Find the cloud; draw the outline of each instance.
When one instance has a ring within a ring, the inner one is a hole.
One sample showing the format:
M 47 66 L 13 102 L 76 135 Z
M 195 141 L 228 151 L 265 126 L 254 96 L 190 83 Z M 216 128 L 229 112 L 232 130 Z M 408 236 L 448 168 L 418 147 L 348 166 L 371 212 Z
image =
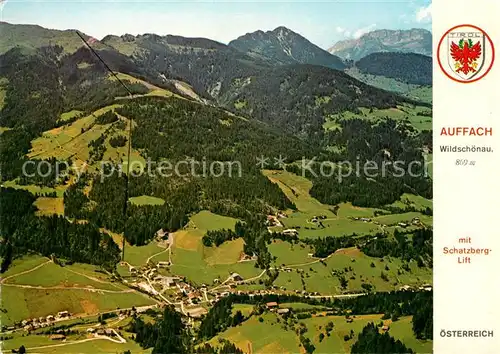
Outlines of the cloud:
M 421 23 L 426 22 L 430 22 L 432 18 L 432 3 L 425 7 L 421 7 L 417 10 L 416 15 L 415 17 L 417 22 Z
M 342 27 L 336 27 L 337 34 L 338 33 L 339 33 L 346 37 L 350 37 L 351 35 L 351 31 L 348 30 Z
M 374 30 L 377 25 L 375 24 L 371 24 L 371 25 L 361 28 L 358 29 L 353 32 L 352 37 L 356 39 L 360 38 L 363 35 L 373 30 Z

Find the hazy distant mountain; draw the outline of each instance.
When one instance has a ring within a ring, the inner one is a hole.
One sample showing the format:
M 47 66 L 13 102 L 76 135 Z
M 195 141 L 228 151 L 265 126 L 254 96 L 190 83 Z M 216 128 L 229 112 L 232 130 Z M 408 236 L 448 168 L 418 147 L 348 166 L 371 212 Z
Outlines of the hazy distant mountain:
M 285 64 L 308 64 L 319 65 L 336 69 L 343 69 L 345 66 L 341 59 L 331 54 L 312 43 L 307 39 L 285 27 L 280 26 L 272 31 L 264 32 L 260 30 L 252 33 L 248 33 L 230 42 L 229 46 L 237 49 L 247 54 L 252 57 L 276 63 Z
M 356 61 L 372 53 L 379 52 L 392 52 L 415 53 L 430 56 L 432 55 L 432 33 L 424 29 L 396 30 L 386 30 L 382 29 L 373 31 L 365 34 L 357 39 L 339 41 L 327 51 L 342 58 Z

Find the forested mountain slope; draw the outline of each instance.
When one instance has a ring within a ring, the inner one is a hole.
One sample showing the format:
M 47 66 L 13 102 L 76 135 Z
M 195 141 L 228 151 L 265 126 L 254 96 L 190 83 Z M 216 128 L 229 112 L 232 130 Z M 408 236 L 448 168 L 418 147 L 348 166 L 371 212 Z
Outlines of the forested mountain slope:
M 360 71 L 367 74 L 383 76 L 400 80 L 409 84 L 424 85 L 432 85 L 432 58 L 428 56 L 412 53 L 372 53 L 356 62 L 355 65 Z
M 340 70 L 346 66 L 341 59 L 331 54 L 312 43 L 302 36 L 285 27 L 281 26 L 273 30 L 265 32 L 259 31 L 245 34 L 230 42 L 229 46 L 233 47 L 247 54 L 252 57 L 265 60 L 272 64 L 295 64 L 299 63 L 304 64 L 320 65 Z

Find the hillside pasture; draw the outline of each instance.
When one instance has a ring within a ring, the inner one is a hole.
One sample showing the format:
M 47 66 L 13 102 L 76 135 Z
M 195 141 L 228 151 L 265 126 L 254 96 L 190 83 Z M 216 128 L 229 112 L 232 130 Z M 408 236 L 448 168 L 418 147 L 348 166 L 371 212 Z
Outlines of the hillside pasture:
M 39 215 L 64 215 L 64 202 L 63 198 L 43 197 L 39 197 L 34 203 L 38 210 L 37 213 Z
M 363 107 L 359 107 L 359 112 L 346 111 L 334 115 L 330 115 L 327 117 L 323 126 L 326 129 L 331 129 L 338 126 L 336 123 L 344 119 L 364 119 L 373 121 L 375 123 L 380 120 L 388 118 L 398 121 L 406 121 L 419 131 L 428 130 L 432 130 L 432 121 L 431 110 L 429 107 L 407 104 L 403 104 L 396 107 L 384 109 L 371 109 Z
M 134 197 L 129 198 L 129 201 L 133 204 L 141 206 L 142 205 L 162 205 L 166 202 L 162 199 L 157 197 L 151 196 L 144 195 L 140 196 Z
M 300 352 L 299 340 L 293 330 L 286 330 L 277 322 L 278 317 L 271 313 L 266 313 L 260 316 L 264 322 L 259 322 L 258 317 L 253 316 L 242 324 L 236 327 L 231 327 L 208 342 L 213 346 L 217 346 L 219 337 L 234 343 L 239 348 L 246 353 L 296 353 Z
M 432 270 L 427 268 L 419 268 L 414 260 L 408 264 L 410 272 L 403 270 L 403 264 L 400 259 L 386 257 L 382 259 L 367 256 L 354 247 L 339 250 L 330 256 L 323 262 L 313 259 L 306 263 L 295 265 L 284 265 L 293 269 L 291 272 L 280 272 L 278 277 L 272 284 L 279 287 L 284 287 L 286 291 L 304 290 L 310 292 L 318 292 L 325 295 L 333 295 L 348 292 L 366 292 L 361 285 L 369 284 L 377 291 L 387 291 L 398 290 L 402 285 L 418 286 L 432 282 Z M 347 287 L 342 289 L 338 276 L 334 275 L 335 270 L 347 279 Z M 387 280 L 382 279 L 382 273 L 386 276 Z
M 310 196 L 309 192 L 312 187 L 312 182 L 304 177 L 285 171 L 278 171 L 266 170 L 262 173 L 269 178 L 271 182 L 278 184 L 284 193 L 296 206 L 298 211 L 287 211 L 287 218 L 280 219 L 285 228 L 297 229 L 299 237 L 308 238 L 313 238 L 329 236 L 342 236 L 355 234 L 360 235 L 375 233 L 380 230 L 378 226 L 371 223 L 366 223 L 359 221 L 352 220 L 353 217 L 373 217 L 374 213 L 381 209 L 356 207 L 349 203 L 342 203 L 338 205 L 337 215 L 333 212 L 334 207 L 329 205 L 323 204 L 316 199 Z M 312 219 L 318 216 L 325 216 L 321 221 L 324 227 L 320 227 L 319 223 L 312 222 Z M 282 229 L 273 227 L 273 231 L 281 231 Z

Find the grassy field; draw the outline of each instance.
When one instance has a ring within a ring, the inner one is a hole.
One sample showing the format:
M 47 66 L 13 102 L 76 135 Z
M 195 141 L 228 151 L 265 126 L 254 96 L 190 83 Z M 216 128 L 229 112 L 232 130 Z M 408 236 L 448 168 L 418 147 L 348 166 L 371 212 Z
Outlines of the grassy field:
M 350 353 L 352 345 L 356 342 L 358 335 L 362 330 L 364 326 L 370 322 L 377 324 L 381 322 L 389 326 L 389 334 L 395 338 L 400 340 L 408 347 L 419 353 L 432 353 L 432 341 L 421 341 L 415 338 L 411 326 L 411 316 L 404 317 L 395 322 L 388 320 L 381 321 L 382 315 L 373 314 L 375 315 L 365 315 L 355 316 L 352 323 L 346 322 L 345 317 L 339 316 L 315 317 L 303 320 L 308 329 L 306 337 L 310 338 L 316 348 L 315 352 L 322 353 Z M 326 335 L 325 327 L 331 321 L 334 325 L 333 330 L 330 334 L 330 336 Z M 356 334 L 346 342 L 343 337 L 350 334 L 351 330 Z M 325 334 L 323 341 L 319 341 L 319 333 Z
M 298 211 L 287 211 L 288 217 L 280 220 L 283 224 L 285 228 L 298 228 L 299 237 L 311 238 L 329 236 L 337 236 L 350 235 L 354 233 L 360 235 L 373 233 L 380 230 L 378 226 L 371 223 L 366 223 L 352 220 L 350 217 L 373 217 L 375 212 L 380 209 L 355 207 L 348 203 L 339 204 L 339 208 L 336 215 L 332 212 L 333 207 L 329 205 L 323 204 L 316 199 L 310 196 L 309 192 L 312 187 L 312 182 L 305 178 L 286 171 L 277 171 L 265 170 L 263 173 L 274 183 L 278 184 L 285 194 L 297 207 Z M 323 221 L 324 229 L 309 221 L 315 216 L 323 215 L 327 217 Z M 281 229 L 277 228 L 274 230 L 278 231 Z
M 380 109 L 370 109 L 362 107 L 359 108 L 360 113 L 356 113 L 348 111 L 333 115 L 328 116 L 323 126 L 326 129 L 332 129 L 339 126 L 337 122 L 341 119 L 352 119 L 356 118 L 373 120 L 375 122 L 381 119 L 389 118 L 394 120 L 407 121 L 418 130 L 432 130 L 432 118 L 430 114 L 430 108 L 422 106 L 415 106 L 407 104 L 400 105 L 396 108 Z
M 68 186 L 66 185 L 61 185 L 55 187 L 55 188 L 36 186 L 38 185 L 18 185 L 15 180 L 11 180 L 13 181 L 7 181 L 3 182 L 4 187 L 8 187 L 16 189 L 21 189 L 26 190 L 31 193 L 34 194 L 40 194 L 51 193 L 55 192 L 58 198 L 59 198 L 63 197 L 64 193 Z
M 182 98 L 182 97 L 168 90 L 161 88 L 143 80 L 139 79 L 127 74 L 121 73 L 117 73 L 117 77 L 121 80 L 126 82 L 135 83 L 141 84 L 148 88 L 150 91 L 144 95 L 134 95 L 134 97 L 147 96 L 172 97 L 173 96 L 177 98 Z M 116 77 L 113 75 L 109 75 L 108 79 L 111 81 L 117 81 Z
M 428 86 L 419 86 L 421 87 L 416 87 L 411 89 L 407 92 L 404 95 L 415 100 L 421 101 L 423 102 L 432 103 L 432 87 Z
M 2 343 L 2 349 L 9 352 L 13 349 L 17 349 L 23 344 L 29 353 L 33 352 L 40 353 L 121 353 L 129 350 L 133 353 L 150 353 L 152 349 L 145 350 L 140 347 L 140 345 L 131 339 L 132 334 L 116 328 L 119 326 L 125 326 L 130 322 L 130 318 L 122 320 L 108 320 L 107 327 L 116 329 L 125 339 L 127 343 L 120 343 L 112 342 L 106 339 L 96 338 L 86 333 L 86 329 L 97 325 L 97 316 L 91 316 L 81 320 L 73 320 L 61 322 L 61 324 L 68 325 L 74 325 L 70 328 L 80 333 L 67 335 L 65 341 L 55 341 L 50 339 L 49 335 L 45 335 L 37 331 L 28 336 L 23 332 L 15 332 L 8 336 L 13 336 Z
M 142 195 L 143 196 L 133 197 L 129 198 L 129 200 L 132 204 L 139 205 L 162 205 L 166 202 L 162 199 L 157 197 Z
M 280 219 L 285 228 L 296 228 L 301 238 L 315 238 L 319 237 L 351 235 L 355 233 L 359 235 L 372 234 L 382 231 L 380 226 L 372 222 L 363 222 L 352 218 L 370 218 L 384 225 L 394 225 L 400 222 L 410 223 L 414 217 L 420 218 L 422 222 L 428 225 L 432 225 L 432 217 L 416 213 L 410 213 L 394 214 L 376 217 L 375 212 L 385 210 L 374 208 L 364 208 L 354 206 L 350 203 L 340 203 L 336 216 L 333 212 L 333 207 L 322 203 L 310 196 L 309 192 L 312 186 L 312 182 L 305 178 L 286 171 L 278 171 L 266 170 L 262 172 L 274 183 L 278 185 L 289 199 L 297 206 L 297 211 L 287 210 L 287 218 Z M 432 207 L 432 201 L 415 195 L 404 194 L 399 201 L 395 202 L 393 206 L 405 207 L 406 203 L 423 211 L 427 207 Z M 326 216 L 322 221 L 324 228 L 311 221 L 312 217 L 320 215 Z M 272 231 L 281 231 L 283 228 L 273 226 Z
M 1 313 L 1 318 L 2 324 L 9 325 L 20 320 L 34 317 L 45 316 L 65 310 L 76 315 L 82 315 L 95 314 L 102 311 L 113 310 L 117 308 L 129 308 L 133 306 L 143 306 L 153 304 L 153 301 L 138 293 L 133 292 L 111 293 L 106 293 L 97 291 L 93 292 L 85 290 L 73 289 L 69 288 L 65 290 L 38 289 L 2 286 L 2 308 L 6 311 Z
M 425 354 L 432 353 L 432 340 L 420 340 L 415 337 L 413 333 L 412 327 L 411 316 L 407 316 L 405 317 L 401 317 L 398 321 L 390 323 L 390 334 L 396 339 L 400 340 L 408 347 L 412 349 L 417 353 Z
M 290 272 L 280 272 L 278 277 L 273 284 L 280 287 L 284 287 L 286 291 L 305 290 L 309 292 L 316 292 L 327 295 L 340 294 L 346 291 L 363 292 L 362 283 L 371 284 L 376 291 L 386 291 L 397 290 L 403 285 L 421 285 L 432 282 L 432 270 L 425 268 L 419 268 L 413 260 L 409 265 L 411 272 L 403 271 L 401 259 L 389 258 L 380 259 L 366 256 L 356 248 L 348 248 L 336 252 L 323 263 L 318 262 L 312 263 L 315 259 L 310 259 L 302 265 L 284 264 L 294 270 Z M 338 276 L 333 275 L 332 271 L 341 271 L 348 282 L 347 287 L 342 290 Z M 387 280 L 382 279 L 382 272 L 386 276 Z
M 65 122 L 83 113 L 82 111 L 76 110 L 72 110 L 67 112 L 62 113 L 59 119 L 59 121 Z
M 125 247 L 125 261 L 129 263 L 134 266 L 140 266 L 146 264 L 147 259 L 152 256 L 156 254 L 165 250 L 165 248 L 159 247 L 156 242 L 152 242 L 144 246 L 133 246 L 128 243 Z
M 239 311 L 244 315 L 242 316 L 248 317 L 250 316 L 254 308 L 254 305 L 248 304 L 233 304 L 232 309 L 233 316 L 237 311 Z
M 67 160 L 71 157 L 75 164 L 79 167 L 89 162 L 90 156 L 90 147 L 88 146 L 91 141 L 100 137 L 106 132 L 110 132 L 111 128 L 118 131 L 109 135 L 105 141 L 106 149 L 103 158 L 104 161 L 111 161 L 120 162 L 126 156 L 127 148 L 126 146 L 114 148 L 109 144 L 109 140 L 113 134 L 123 132 L 112 127 L 114 123 L 105 125 L 95 124 L 96 118 L 105 113 L 120 107 L 120 104 L 114 104 L 99 109 L 87 116 L 81 118 L 69 124 L 44 132 L 42 136 L 32 141 L 32 148 L 28 154 L 28 157 L 33 158 L 44 159 L 54 157 L 60 160 Z M 131 153 L 131 164 L 135 161 L 139 162 L 143 167 L 146 161 L 140 156 L 139 152 L 133 149 Z M 91 165 L 87 168 L 91 170 L 95 170 L 101 166 Z
M 348 323 L 344 316 L 336 316 L 316 317 L 305 319 L 301 321 L 305 324 L 308 330 L 305 335 L 306 337 L 310 339 L 316 348 L 315 352 L 322 353 L 350 353 L 352 345 L 356 342 L 357 336 L 369 322 L 379 323 L 382 315 L 374 314 L 376 315 L 370 315 L 356 316 L 351 323 Z M 329 337 L 326 333 L 325 327 L 331 321 L 334 325 Z M 345 342 L 344 338 L 345 335 L 350 335 L 352 329 L 355 335 L 350 339 Z M 320 343 L 319 336 L 320 332 L 325 335 L 324 339 Z
M 233 264 L 237 262 L 243 252 L 244 243 L 243 239 L 235 239 L 237 240 L 228 241 L 224 243 L 218 247 L 204 247 L 204 258 L 207 264 L 211 265 L 224 264 Z
M 46 257 L 32 256 L 26 256 L 14 261 L 10 268 L 3 274 L 2 295 L 2 307 L 1 320 L 3 324 L 8 325 L 21 320 L 33 317 L 45 316 L 65 310 L 75 314 L 82 315 L 92 314 L 107 310 L 153 304 L 152 300 L 139 293 L 133 292 L 121 284 L 111 282 L 107 275 L 94 266 L 86 264 L 77 264 L 67 265 L 63 267 L 51 262 Z
M 97 339 L 84 342 L 78 342 L 83 339 L 79 338 L 76 340 L 70 337 L 67 341 L 63 343 L 51 340 L 46 336 L 36 336 L 32 335 L 27 337 L 15 338 L 4 343 L 4 350 L 18 349 L 20 345 L 24 345 L 30 353 L 29 348 L 36 348 L 36 353 L 64 354 L 99 353 L 105 354 L 116 353 L 122 353 L 128 350 L 132 353 L 136 354 L 151 353 L 152 349 L 142 349 L 140 345 L 129 338 L 126 343 L 117 343 L 104 339 Z M 63 344 L 65 345 L 53 346 L 56 344 Z
M 190 220 L 194 225 L 195 228 L 206 231 L 222 229 L 234 229 L 237 219 L 232 218 L 215 214 L 208 211 L 202 211 L 190 217 Z
M 296 353 L 303 352 L 299 339 L 293 328 L 286 324 L 284 319 L 272 313 L 266 313 L 261 316 L 254 316 L 236 327 L 231 327 L 208 342 L 216 346 L 219 339 L 223 338 L 232 342 L 246 353 Z M 352 322 L 347 322 L 344 316 L 317 316 L 298 321 L 308 329 L 304 336 L 310 339 L 315 347 L 315 353 L 350 353 L 352 345 L 356 342 L 358 335 L 369 322 L 380 323 L 383 315 L 379 314 L 354 316 Z M 411 317 L 404 317 L 395 322 L 388 320 L 383 321 L 384 325 L 389 325 L 389 334 L 402 341 L 405 345 L 419 353 L 432 353 L 432 341 L 419 341 L 414 337 L 411 327 Z M 329 322 L 333 323 L 333 330 L 327 336 L 325 328 Z M 321 342 L 319 337 L 320 333 L 324 333 L 324 338 Z M 347 341 L 343 339 L 346 335 L 350 337 Z M 259 317 L 264 321 L 259 322 Z
M 236 219 L 215 214 L 208 211 L 202 211 L 192 216 L 186 228 L 174 233 L 174 246 L 172 252 L 172 260 L 173 264 L 170 268 L 170 272 L 176 275 L 185 276 L 196 283 L 201 284 L 201 283 L 212 284 L 214 279 L 218 278 L 222 281 L 226 279 L 231 273 L 235 272 L 246 278 L 257 276 L 262 271 L 254 267 L 255 261 L 242 262 L 238 262 L 243 251 L 244 244 L 242 239 L 238 239 L 226 242 L 218 247 L 207 247 L 202 244 L 202 238 L 205 233 L 210 230 L 225 229 L 234 229 Z
M 52 215 L 54 214 L 59 215 L 64 215 L 64 201 L 62 197 L 57 198 L 47 197 L 38 197 L 34 204 L 38 209 L 38 215 Z
M 432 217 L 425 215 L 420 214 L 422 213 L 416 212 L 409 212 L 405 213 L 399 214 L 394 214 L 379 216 L 372 219 L 384 225 L 392 226 L 402 222 L 403 223 L 410 223 L 412 219 L 417 218 L 421 219 L 422 223 L 431 223 Z
M 198 284 L 212 284 L 215 279 L 225 280 L 234 272 L 238 273 L 245 279 L 257 276 L 261 273 L 261 270 L 254 267 L 255 263 L 254 261 L 225 264 L 209 264 L 204 257 L 202 246 L 196 250 L 187 250 L 180 248 L 174 248 L 172 255 L 172 260 L 173 264 L 170 268 L 170 273 L 181 276 L 185 276 L 192 281 Z
M 346 72 L 351 76 L 369 85 L 390 91 L 399 93 L 411 99 L 428 103 L 432 103 L 432 87 L 428 86 L 422 86 L 406 83 L 395 79 L 382 76 L 362 73 L 358 68 L 349 68 Z
M 393 203 L 392 206 L 403 208 L 408 207 L 413 207 L 417 209 L 418 210 L 424 210 L 427 208 L 433 209 L 433 204 L 432 200 L 427 199 L 423 197 L 414 195 L 406 193 L 401 196 L 400 200 Z
M 26 255 L 22 257 L 15 259 L 7 270 L 2 275 L 2 279 L 27 271 L 43 264 L 49 261 L 49 258 L 43 257 L 36 255 Z
M 275 262 L 276 265 L 289 264 L 298 264 L 310 262 L 313 260 L 307 255 L 313 252 L 312 248 L 306 245 L 301 244 L 299 245 L 293 245 L 287 242 L 279 240 L 275 240 L 267 247 L 270 253 L 277 258 Z
M 253 316 L 249 319 L 239 326 L 230 328 L 210 341 L 212 345 L 216 346 L 219 338 L 223 338 L 232 342 L 246 353 L 300 353 L 299 340 L 293 330 L 284 330 L 278 321 L 278 317 L 270 312 L 262 315 L 263 322 L 259 322 L 258 318 Z
M 49 262 L 31 272 L 19 275 L 6 280 L 4 284 L 11 284 L 37 286 L 48 287 L 80 287 L 109 290 L 122 290 L 127 288 L 111 283 L 104 276 L 99 277 L 99 273 L 96 273 L 97 268 L 93 266 L 94 272 L 88 270 L 81 269 L 79 264 L 61 267 L 52 262 Z

